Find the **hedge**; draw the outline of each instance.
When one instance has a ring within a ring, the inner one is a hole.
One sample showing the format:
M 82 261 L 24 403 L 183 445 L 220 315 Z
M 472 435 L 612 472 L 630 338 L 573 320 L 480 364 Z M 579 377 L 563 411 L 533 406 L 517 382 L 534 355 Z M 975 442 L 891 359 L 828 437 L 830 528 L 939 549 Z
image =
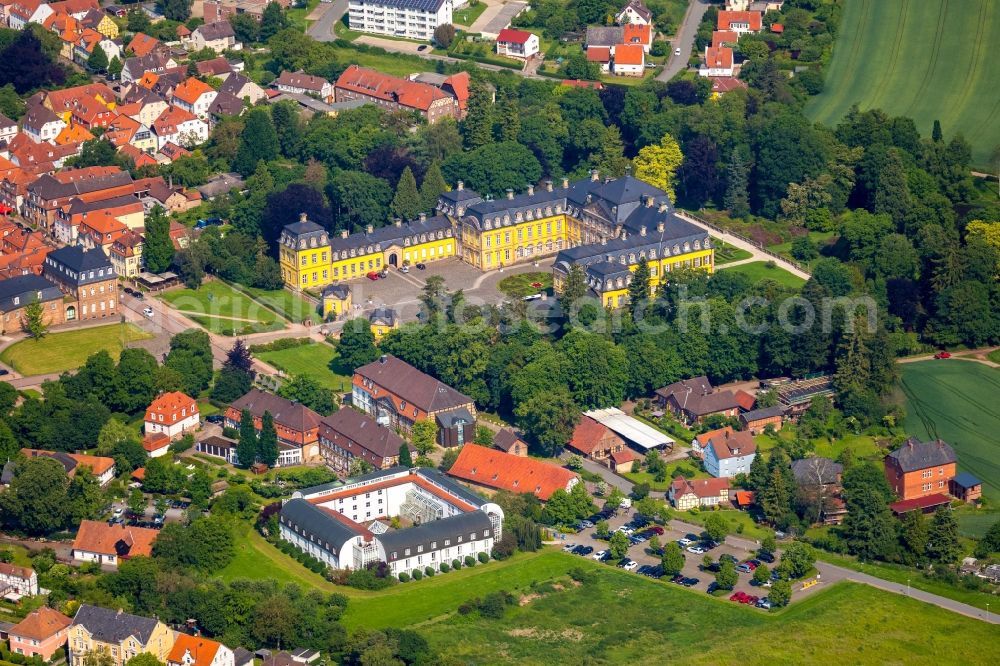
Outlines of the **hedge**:
M 480 552 L 477 557 L 480 563 L 487 563 L 489 559 L 489 555 L 485 552 Z
M 464 565 L 467 567 L 474 567 L 476 563 L 476 560 L 471 555 L 467 555 L 464 559 Z
M 417 569 L 413 570 L 412 575 L 413 580 L 418 581 L 422 579 L 423 575 L 422 571 L 418 570 L 420 569 Z
M 448 563 L 444 562 L 443 561 L 440 565 L 440 570 L 442 573 L 446 573 L 450 571 L 451 567 Z
M 409 574 L 405 572 L 401 572 L 398 576 L 399 581 L 403 583 L 407 582 L 411 579 Z
M 461 560 L 455 559 L 452 563 L 452 568 L 456 570 L 460 569 L 462 566 Z

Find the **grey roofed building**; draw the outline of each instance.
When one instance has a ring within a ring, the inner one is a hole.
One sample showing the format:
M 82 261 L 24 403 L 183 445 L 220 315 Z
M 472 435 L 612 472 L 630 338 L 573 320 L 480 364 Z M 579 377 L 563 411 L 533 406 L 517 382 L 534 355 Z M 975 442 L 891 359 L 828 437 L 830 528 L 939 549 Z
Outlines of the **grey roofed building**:
M 41 303 L 62 299 L 62 293 L 56 285 L 42 277 L 34 274 L 11 277 L 5 280 L 0 280 L 0 312 L 7 312 L 19 309 L 36 300 Z
M 367 315 L 371 325 L 378 326 L 386 326 L 390 327 L 395 326 L 399 318 L 395 310 L 385 306 L 380 306 Z
M 432 482 L 436 485 L 445 489 L 450 493 L 477 507 L 481 507 L 489 501 L 473 492 L 435 468 L 427 467 L 419 468 L 421 476 Z
M 338 519 L 336 512 L 325 510 L 302 498 L 293 498 L 284 503 L 281 510 L 281 522 L 293 528 L 297 528 L 296 532 L 310 539 L 314 537 L 327 545 L 327 549 L 338 555 L 345 544 L 362 532 L 347 526 L 346 518 L 342 516 Z
M 332 85 L 329 81 L 321 77 L 307 74 L 301 70 L 296 72 L 282 71 L 279 75 L 272 83 L 272 87 L 283 87 L 292 88 L 309 91 L 317 93 L 321 93 L 324 87 Z
M 950 445 L 939 439 L 927 442 L 923 442 L 911 437 L 898 449 L 888 454 L 887 458 L 894 460 L 899 468 L 904 472 L 910 472 L 953 463 L 957 461 L 956 454 Z
M 239 97 L 238 93 L 248 84 L 255 83 L 245 76 L 239 73 L 233 72 L 224 80 L 218 91 L 220 94 L 225 92 L 233 95 Z
M 383 355 L 380 359 L 356 369 L 355 373 L 429 414 L 474 404 L 473 399 L 392 355 Z
M 30 195 L 34 194 L 43 200 L 59 199 L 130 184 L 133 181 L 129 172 L 124 170 L 104 175 L 79 178 L 65 182 L 61 182 L 51 175 L 44 175 L 26 187 Z M 72 174 L 73 170 L 65 170 L 63 174 Z
M 458 424 L 465 425 L 476 422 L 474 418 L 468 410 L 464 408 L 459 408 L 454 410 L 437 415 L 436 419 L 442 428 L 450 428 Z
M 109 258 L 102 249 L 96 248 L 87 250 L 80 246 L 66 246 L 49 252 L 45 259 L 43 270 L 45 276 L 62 283 L 69 283 L 78 286 L 105 281 L 115 278 L 114 270 Z
M 234 666 L 252 666 L 254 657 L 250 651 L 241 646 L 233 649 L 234 661 Z
M 44 457 L 54 459 L 62 465 L 67 474 L 73 471 L 79 463 L 71 457 L 67 453 L 59 451 L 49 451 L 33 449 L 22 449 L 22 454 L 29 458 L 40 457 Z
M 229 21 L 217 21 L 212 23 L 204 24 L 192 31 L 199 34 L 207 41 L 212 41 L 235 37 L 235 33 Z
M 25 114 L 22 119 L 22 126 L 27 129 L 35 130 L 39 130 L 47 123 L 62 120 L 53 111 L 41 104 L 38 103 L 29 105 Z
M 120 611 L 85 604 L 80 606 L 73 620 L 73 626 L 82 625 L 94 640 L 108 643 L 119 644 L 130 637 L 134 637 L 145 646 L 158 624 L 158 619 L 138 616 Z
M 972 488 L 978 485 L 982 485 L 982 481 L 973 475 L 967 472 L 959 472 L 951 481 L 952 483 L 964 489 Z
M 0 113 L 0 130 L 5 129 L 12 127 L 16 127 L 17 123 L 13 120 L 9 118 L 2 113 Z
M 216 175 L 204 185 L 197 187 L 196 190 L 201 194 L 203 198 L 210 200 L 216 197 L 227 193 L 234 189 L 241 188 L 244 184 L 244 179 L 237 173 L 227 172 Z
M 791 463 L 790 467 L 796 482 L 802 485 L 830 485 L 839 483 L 840 477 L 843 472 L 843 465 L 828 458 L 815 456 L 796 460 Z
M 588 26 L 586 33 L 585 43 L 587 47 L 598 46 L 609 47 L 618 45 L 623 43 L 623 38 L 624 32 L 622 26 Z
M 0 473 L 0 485 L 5 486 L 9 486 L 14 477 L 14 473 L 16 465 L 13 461 L 9 460 L 4 462 L 2 470 Z
M 406 558 L 404 554 L 408 548 L 417 553 L 419 547 L 428 552 L 438 550 L 437 542 L 443 542 L 447 539 L 455 539 L 473 532 L 493 529 L 489 516 L 482 511 L 472 511 L 404 529 L 392 530 L 378 536 L 385 550 L 388 562 Z
M 231 93 L 225 92 L 219 92 L 209 107 L 208 112 L 215 116 L 238 116 L 242 114 L 245 108 L 242 100 Z
M 519 442 L 524 442 L 516 432 L 509 428 L 503 428 L 497 432 L 493 439 L 493 447 L 509 453 L 511 449 Z
M 323 297 L 331 297 L 340 300 L 346 299 L 350 293 L 350 290 L 348 286 L 340 283 L 336 283 L 328 285 L 323 289 L 322 294 Z
M 774 406 L 751 410 L 743 413 L 740 417 L 744 422 L 759 420 L 783 416 L 784 414 L 784 408 L 780 405 L 774 405 Z
M 238 413 L 247 408 L 254 418 L 262 418 L 265 412 L 270 412 L 275 422 L 292 430 L 302 432 L 319 427 L 321 416 L 304 405 L 258 389 L 252 389 L 248 393 L 231 403 L 230 408 Z
M 300 213 L 298 221 L 284 226 L 279 240 L 280 244 L 293 249 L 303 249 L 307 247 L 319 247 L 329 245 L 329 235 L 326 229 L 317 223 L 310 221 L 305 213 Z
M 377 0 L 376 4 L 393 8 L 417 10 L 429 12 L 437 12 L 446 0 Z
M 338 445 L 347 440 L 363 448 L 364 452 L 357 452 L 361 458 L 372 464 L 381 463 L 383 459 L 398 456 L 401 447 L 404 443 L 403 439 L 391 429 L 380 425 L 371 417 L 354 409 L 344 408 L 320 420 L 319 437 L 323 446 L 323 439 Z

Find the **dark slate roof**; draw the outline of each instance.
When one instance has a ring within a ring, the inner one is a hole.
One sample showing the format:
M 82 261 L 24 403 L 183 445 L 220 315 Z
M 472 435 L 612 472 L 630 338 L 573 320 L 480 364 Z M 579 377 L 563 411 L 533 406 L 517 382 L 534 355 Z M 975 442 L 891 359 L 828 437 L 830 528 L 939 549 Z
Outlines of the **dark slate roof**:
M 305 249 L 311 247 L 322 247 L 329 244 L 329 235 L 325 228 L 318 224 L 307 219 L 305 214 L 301 214 L 298 221 L 287 225 L 283 228 L 279 242 L 283 245 L 292 249 Z
M 843 473 L 843 465 L 825 457 L 810 457 L 793 461 L 790 466 L 797 483 L 802 484 L 821 484 L 825 485 L 837 483 L 839 475 Z
M 220 39 L 234 37 L 234 31 L 231 25 L 228 21 L 225 20 L 201 25 L 194 31 L 199 33 L 207 41 L 212 41 Z
M 783 416 L 784 412 L 784 408 L 780 405 L 774 405 L 776 406 L 762 408 L 745 412 L 741 417 L 743 420 L 747 422 Z
M 67 474 L 73 471 L 77 465 L 77 461 L 72 458 L 69 454 L 59 451 L 48 451 L 33 449 L 22 449 L 22 453 L 28 458 L 43 457 L 52 458 L 61 464 Z
M 982 484 L 982 481 L 973 475 L 967 472 L 960 472 L 951 480 L 957 485 L 966 489 Z
M 911 472 L 956 462 L 956 455 L 952 447 L 940 439 L 927 442 L 921 442 L 912 437 L 904 445 L 886 457 L 895 460 L 900 469 L 904 472 Z
M 84 604 L 78 610 L 74 618 L 74 625 L 83 625 L 95 640 L 103 642 L 118 644 L 132 636 L 138 639 L 142 644 L 146 644 L 158 624 L 158 620 L 129 614 L 119 610 L 115 610 Z
M 209 108 L 209 113 L 216 115 L 226 115 L 237 116 L 241 114 L 245 108 L 242 100 L 231 93 L 225 92 L 219 92 L 213 101 Z
M 0 129 L 5 129 L 11 127 L 16 127 L 17 123 L 13 120 L 4 115 L 5 114 L 0 113 Z
M 385 549 L 387 560 L 391 562 L 409 557 L 403 554 L 407 548 L 411 549 L 411 557 L 416 556 L 416 547 L 422 545 L 425 552 L 442 548 L 444 539 L 452 539 L 453 546 L 457 541 L 457 537 L 462 536 L 464 541 L 471 532 L 481 532 L 485 530 L 492 530 L 492 524 L 486 513 L 481 511 L 472 511 L 404 529 L 389 531 L 376 537 Z M 437 542 L 437 549 L 431 546 L 432 542 Z
M 478 507 L 485 505 L 488 501 L 446 475 L 435 468 L 429 467 L 416 468 L 419 475 L 429 482 L 442 488 L 472 505 Z
M 461 393 L 457 390 L 422 372 L 393 355 L 384 355 L 378 360 L 356 369 L 355 373 L 371 381 L 396 395 L 400 398 L 426 412 L 432 413 L 473 404 L 473 399 Z
M 233 648 L 234 660 L 235 666 L 247 666 L 253 664 L 253 653 L 242 647 Z
M 41 302 L 62 299 L 62 293 L 56 285 L 40 276 L 30 274 L 15 277 L 0 281 L 0 312 L 6 312 L 18 309 L 37 299 Z M 14 298 L 18 298 L 18 304 L 14 303 Z
M 519 441 L 523 441 L 516 432 L 508 428 L 502 428 L 494 437 L 493 442 L 493 446 L 498 449 L 507 452 Z
M 656 394 L 665 398 L 672 394 L 685 393 L 689 391 L 700 393 L 709 393 L 714 390 L 707 376 L 703 375 L 684 380 L 679 381 L 662 388 L 656 390 Z
M 238 443 L 236 441 L 216 435 L 211 435 L 201 440 L 200 443 L 202 444 L 214 446 L 218 448 L 231 449 L 235 449 Z
M 254 83 L 250 79 L 238 73 L 232 73 L 225 79 L 219 89 L 220 94 L 224 92 L 237 96 L 244 86 L 250 83 Z
M 367 460 L 374 456 L 380 464 L 383 458 L 397 456 L 404 440 L 390 428 L 381 426 L 369 416 L 350 408 L 344 408 L 321 420 L 319 433 L 321 438 L 332 442 L 342 447 L 346 447 L 345 439 L 363 447 L 370 455 L 363 455 L 364 451 L 353 451 L 356 455 Z
M 442 428 L 450 428 L 459 423 L 466 425 L 475 423 L 475 420 L 469 411 L 463 407 L 444 413 L 438 415 L 436 418 Z
M 331 297 L 341 300 L 346 299 L 350 293 L 350 289 L 346 285 L 340 284 L 330 284 L 323 289 L 322 295 L 325 297 Z
M 331 516 L 324 510 L 303 499 L 297 498 L 287 501 L 283 506 L 280 513 L 282 521 L 297 526 L 301 535 L 304 531 L 306 536 L 314 536 L 320 541 L 329 545 L 329 550 L 338 555 L 345 543 L 360 533 L 353 530 L 344 523 Z
M 124 170 L 104 175 L 81 178 L 64 183 L 49 175 L 43 176 L 28 186 L 28 190 L 35 193 L 42 199 L 53 199 L 103 190 L 133 183 L 130 173 Z
M 77 285 L 84 285 L 94 282 L 105 281 L 114 277 L 113 267 L 108 257 L 103 250 L 97 248 L 86 250 L 80 246 L 66 246 L 50 252 L 46 256 L 44 269 L 45 275 L 62 282 L 71 282 Z
M 24 128 L 29 129 L 40 130 L 46 123 L 59 121 L 61 119 L 52 111 L 41 104 L 34 104 L 29 106 L 25 115 L 22 119 L 22 124 Z
M 367 316 L 372 325 L 377 325 L 394 326 L 398 320 L 398 315 L 395 310 L 384 306 L 381 306 L 370 312 Z
M 623 43 L 623 27 L 619 26 L 591 26 L 587 28 L 585 42 L 587 47 L 600 46 L 610 47 Z
M 655 208 L 640 207 L 635 214 L 645 215 L 645 211 L 651 211 L 660 217 L 659 221 L 647 227 L 647 234 L 635 233 L 626 233 L 624 237 L 613 238 L 604 243 L 588 244 L 562 250 L 557 254 L 556 263 L 562 261 L 580 263 L 585 265 L 607 261 L 620 263 L 624 256 L 626 263 L 631 263 L 628 255 L 638 255 L 644 252 L 650 259 L 654 251 L 656 259 L 664 259 L 674 255 L 684 254 L 692 250 L 684 250 L 684 244 L 699 242 L 705 249 L 711 246 L 708 232 L 668 212 L 659 214 Z M 663 231 L 659 231 L 658 225 L 662 221 Z M 625 227 L 631 224 L 630 219 Z
M 263 417 L 265 412 L 270 412 L 275 422 L 295 431 L 302 432 L 318 427 L 321 419 L 320 415 L 304 405 L 258 389 L 253 389 L 232 403 L 231 407 L 239 411 L 247 408 L 253 417 Z

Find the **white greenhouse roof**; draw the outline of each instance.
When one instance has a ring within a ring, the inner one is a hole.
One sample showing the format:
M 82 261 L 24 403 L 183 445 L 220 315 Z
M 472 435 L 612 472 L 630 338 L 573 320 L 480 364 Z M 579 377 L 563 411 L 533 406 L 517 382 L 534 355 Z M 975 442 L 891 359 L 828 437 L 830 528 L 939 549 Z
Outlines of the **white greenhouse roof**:
M 664 446 L 672 446 L 675 442 L 672 438 L 650 426 L 626 414 L 617 408 L 607 408 L 584 412 L 584 414 L 605 426 L 623 438 L 647 450 Z

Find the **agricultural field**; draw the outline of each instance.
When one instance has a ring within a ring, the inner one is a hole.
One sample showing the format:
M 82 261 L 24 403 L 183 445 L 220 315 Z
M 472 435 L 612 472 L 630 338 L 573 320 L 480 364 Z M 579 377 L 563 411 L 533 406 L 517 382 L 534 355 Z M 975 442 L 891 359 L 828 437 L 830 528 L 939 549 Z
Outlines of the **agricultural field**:
M 159 297 L 173 308 L 213 333 L 224 335 L 238 335 L 265 331 L 280 330 L 284 325 L 277 314 L 260 303 L 220 281 L 214 280 L 201 285 L 197 290 L 185 289 L 172 290 L 164 293 Z
M 942 655 L 964 653 L 971 641 L 980 641 L 976 659 L 989 664 L 1000 658 L 1000 645 L 990 638 L 996 630 L 990 625 L 913 600 L 860 585 L 842 583 L 795 604 L 780 613 L 768 614 L 688 590 L 578 560 L 578 567 L 597 571 L 580 586 L 564 578 L 552 585 L 540 574 L 526 604 L 509 608 L 502 620 L 458 615 L 421 624 L 420 629 L 435 649 L 453 656 L 458 661 L 479 664 L 570 664 L 591 663 L 666 664 L 884 663 L 937 664 Z M 346 617 L 349 621 L 356 603 L 352 598 Z M 384 619 L 379 625 L 394 625 L 393 617 Z
M 152 335 L 130 324 L 112 324 L 104 326 L 93 327 L 58 333 L 51 333 L 40 339 L 25 339 L 10 346 L 0 353 L 0 360 L 13 368 L 22 375 L 33 375 L 60 372 L 77 368 L 83 365 L 89 356 L 101 350 L 106 350 L 116 362 L 124 344 L 152 338 Z
M 748 276 L 754 284 L 766 279 L 773 280 L 783 286 L 795 289 L 801 288 L 805 283 L 803 279 L 770 262 L 762 261 L 756 261 L 727 268 L 725 265 L 719 266 L 719 270 L 738 271 Z
M 862 110 L 881 108 L 891 115 L 912 117 L 922 136 L 930 137 L 934 120 L 940 120 L 946 139 L 961 131 L 972 146 L 974 165 L 987 167 L 991 150 L 1000 143 L 1000 97 L 996 92 L 996 82 L 1000 77 L 1000 60 L 996 59 L 995 46 L 1000 40 L 1000 3 L 990 0 L 845 0 L 843 18 L 826 77 L 825 91 L 809 101 L 805 111 L 812 120 L 833 126 L 856 103 Z
M 259 352 L 254 355 L 258 358 L 290 375 L 307 375 L 313 377 L 320 385 L 337 392 L 348 390 L 351 384 L 350 370 L 344 369 L 340 374 L 330 369 L 329 364 L 338 356 L 335 348 L 325 343 L 314 343 L 276 351 Z
M 906 401 L 906 417 L 904 425 L 908 434 L 923 439 L 939 437 L 953 446 L 957 453 L 960 470 L 970 472 L 983 481 L 983 496 L 993 501 L 1000 500 L 1000 443 L 995 435 L 1000 431 L 1000 370 L 975 362 L 952 359 L 945 361 L 933 360 L 900 365 L 901 385 Z

